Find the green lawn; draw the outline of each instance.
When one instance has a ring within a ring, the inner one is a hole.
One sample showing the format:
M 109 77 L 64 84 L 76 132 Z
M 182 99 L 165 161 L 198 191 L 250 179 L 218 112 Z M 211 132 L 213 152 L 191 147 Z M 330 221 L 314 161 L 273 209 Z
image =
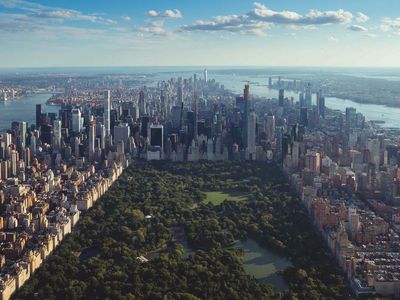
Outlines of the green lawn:
M 247 195 L 236 192 L 229 192 L 216 191 L 212 192 L 205 192 L 206 196 L 206 199 L 202 202 L 205 203 L 212 203 L 213 205 L 217 205 L 221 204 L 224 200 L 241 201 L 247 200 Z

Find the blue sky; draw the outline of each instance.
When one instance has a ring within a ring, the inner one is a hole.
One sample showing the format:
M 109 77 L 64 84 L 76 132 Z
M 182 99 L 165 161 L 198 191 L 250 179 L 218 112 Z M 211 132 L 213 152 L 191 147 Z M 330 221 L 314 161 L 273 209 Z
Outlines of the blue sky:
M 204 0 L 200 1 L 182 0 L 37 0 L 33 1 L 17 0 L 0 0 L 0 67 L 98 66 L 156 66 L 189 65 L 209 66 L 213 65 L 280 66 L 379 66 L 400 67 L 400 1 L 396 0 L 318 0 L 273 0 L 256 2 L 244 0 Z

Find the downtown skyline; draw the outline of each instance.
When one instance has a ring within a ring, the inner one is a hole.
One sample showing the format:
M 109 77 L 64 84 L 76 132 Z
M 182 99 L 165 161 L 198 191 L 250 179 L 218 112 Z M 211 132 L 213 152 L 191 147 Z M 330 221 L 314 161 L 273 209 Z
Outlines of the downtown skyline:
M 382 3 L 371 1 L 334 1 L 298 3 L 292 0 L 278 1 L 220 1 L 216 3 L 209 1 L 196 2 L 190 1 L 95 1 L 36 1 L 0 0 L 0 37 L 2 41 L 0 68 L 37 67 L 145 66 L 212 66 L 322 66 L 389 67 L 400 67 L 400 61 L 397 54 L 400 50 L 400 17 L 397 13 L 400 6 L 396 1 L 386 0 Z

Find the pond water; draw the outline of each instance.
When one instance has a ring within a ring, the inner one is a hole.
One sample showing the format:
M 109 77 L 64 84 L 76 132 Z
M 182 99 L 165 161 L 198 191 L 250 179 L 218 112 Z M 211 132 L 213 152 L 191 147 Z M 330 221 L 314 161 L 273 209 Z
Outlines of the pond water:
M 87 248 L 83 249 L 79 257 L 79 260 L 81 263 L 85 262 L 90 259 L 98 255 L 100 250 L 94 247 L 89 247 L 91 248 Z
M 243 262 L 245 271 L 260 281 L 272 284 L 277 291 L 284 291 L 288 289 L 288 286 L 282 277 L 277 272 L 284 270 L 291 265 L 290 261 L 285 258 L 273 253 L 262 247 L 254 240 L 248 239 L 245 241 L 237 241 L 234 246 L 234 248 L 241 248 L 244 252 Z

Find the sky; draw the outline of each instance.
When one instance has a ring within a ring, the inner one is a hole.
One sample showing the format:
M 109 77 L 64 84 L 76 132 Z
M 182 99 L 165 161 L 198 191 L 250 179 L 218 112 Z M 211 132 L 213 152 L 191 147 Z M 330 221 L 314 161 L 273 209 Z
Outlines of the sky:
M 400 0 L 267 0 L 258 2 L 243 0 L 34 0 L 0 0 L 0 68 L 37 67 L 139 66 L 261 66 L 400 67 Z

